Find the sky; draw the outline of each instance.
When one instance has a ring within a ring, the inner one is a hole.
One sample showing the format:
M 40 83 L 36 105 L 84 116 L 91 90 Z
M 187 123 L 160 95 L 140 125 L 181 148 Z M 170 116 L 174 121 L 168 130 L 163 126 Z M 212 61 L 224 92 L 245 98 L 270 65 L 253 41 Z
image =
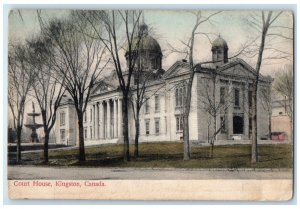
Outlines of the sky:
M 151 34 L 159 43 L 163 52 L 163 57 L 162 66 L 164 70 L 168 70 L 176 61 L 186 58 L 183 54 L 170 53 L 170 45 L 178 49 L 183 49 L 182 41 L 185 42 L 190 36 L 192 28 L 195 22 L 195 17 L 190 11 L 172 10 L 144 10 L 144 20 L 151 30 Z M 199 26 L 199 32 L 214 34 L 209 37 L 212 41 L 219 35 L 226 40 L 229 50 L 229 57 L 233 56 L 240 50 L 241 46 L 248 42 L 254 38 L 259 37 L 259 33 L 245 23 L 245 19 L 249 18 L 252 14 L 260 15 L 260 12 L 246 11 L 237 11 L 223 11 L 214 17 L 210 23 L 207 22 Z M 34 36 L 39 34 L 40 30 L 35 10 L 20 10 L 22 19 L 17 10 L 11 10 L 9 17 L 8 39 L 12 42 L 22 42 Z M 285 65 L 292 64 L 293 55 L 293 40 L 289 40 L 270 36 L 266 42 L 269 43 L 268 48 L 273 48 L 290 53 L 289 61 L 285 59 L 275 60 L 265 60 L 262 65 L 261 74 L 274 76 L 276 71 L 283 69 Z M 196 36 L 195 49 L 195 62 L 211 61 L 211 42 L 203 35 Z M 274 23 L 275 26 L 280 26 L 293 27 L 293 14 L 287 11 L 282 13 L 280 17 Z M 69 10 L 42 10 L 43 17 L 47 20 L 55 17 L 60 18 L 67 16 Z M 283 30 L 276 27 L 268 32 L 277 33 L 291 37 L 294 31 L 287 29 Z M 255 69 L 256 57 L 250 58 L 244 56 L 240 56 Z M 271 57 L 277 55 L 272 51 L 267 50 L 264 54 L 265 57 Z M 203 15 L 211 14 L 216 11 L 203 11 Z M 29 112 L 28 107 L 25 112 Z M 258 15 L 254 18 L 260 18 Z
M 176 48 L 182 49 L 183 45 L 181 41 L 185 42 L 189 38 L 193 26 L 195 22 L 195 17 L 190 11 L 172 10 L 144 10 L 144 18 L 145 22 L 152 30 L 152 35 L 159 43 L 163 52 L 163 68 L 166 70 L 177 61 L 185 58 L 183 54 L 170 53 L 170 44 Z M 247 43 L 255 37 L 259 37 L 259 33 L 248 26 L 245 21 L 254 12 L 245 10 L 243 11 L 236 10 L 234 11 L 223 11 L 219 14 L 213 17 L 210 23 L 207 22 L 199 26 L 199 32 L 212 33 L 209 39 L 214 40 L 219 35 L 227 42 L 229 49 L 229 57 L 235 55 L 245 43 Z M 20 17 L 17 11 L 13 10 L 10 14 L 9 19 L 9 40 L 14 41 L 23 41 L 40 32 L 35 10 L 21 10 L 23 21 Z M 293 45 L 293 41 L 284 39 L 276 36 L 270 36 L 267 41 L 272 40 L 271 44 L 269 48 L 275 48 L 279 50 L 287 52 L 291 55 L 288 60 L 284 59 L 276 60 L 265 60 L 262 66 L 261 73 L 267 75 L 274 75 L 275 71 L 282 69 L 284 65 L 292 63 Z M 211 45 L 208 39 L 203 35 L 198 35 L 196 39 L 195 48 L 195 58 L 196 62 L 207 61 L 211 60 Z M 291 12 L 286 11 L 282 13 L 280 17 L 273 24 L 277 26 L 284 26 L 293 27 L 293 17 Z M 68 10 L 52 10 L 43 10 L 42 13 L 46 19 L 50 19 L 54 17 L 63 17 L 67 15 Z M 286 35 L 292 38 L 292 30 L 285 30 L 274 28 L 270 33 L 277 33 Z M 253 67 L 255 67 L 256 57 L 251 59 L 244 56 L 240 56 Z M 266 51 L 265 52 L 265 57 L 274 56 L 274 51 Z M 215 11 L 203 11 L 203 15 L 210 14 Z M 254 14 L 259 15 L 262 13 L 258 12 Z M 260 18 L 259 16 L 255 18 Z

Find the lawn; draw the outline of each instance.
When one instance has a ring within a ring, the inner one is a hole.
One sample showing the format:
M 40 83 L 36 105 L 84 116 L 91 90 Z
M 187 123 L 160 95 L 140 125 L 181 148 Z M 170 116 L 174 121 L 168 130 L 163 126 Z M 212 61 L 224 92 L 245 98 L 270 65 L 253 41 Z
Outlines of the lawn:
M 152 168 L 152 167 L 161 168 L 229 168 L 233 169 L 238 168 L 291 168 L 293 163 L 292 158 L 292 145 L 288 144 L 269 144 L 259 145 L 259 163 L 252 165 L 250 161 L 251 145 L 239 145 L 215 146 L 213 159 L 209 157 L 209 147 L 195 146 L 191 148 L 191 160 L 187 161 L 183 161 L 183 147 L 182 143 L 144 143 L 139 146 L 140 157 L 137 160 L 132 157 L 130 162 L 125 163 L 122 158 L 123 146 L 120 144 L 104 146 L 90 147 L 86 147 L 86 162 L 78 162 L 78 148 L 67 150 L 49 150 L 49 166 L 84 166 L 119 167 L 141 167 Z M 29 165 L 43 165 L 42 160 L 43 152 L 38 153 L 24 153 L 22 157 L 23 160 L 22 164 Z M 134 147 L 131 144 L 130 148 L 131 156 L 133 156 Z

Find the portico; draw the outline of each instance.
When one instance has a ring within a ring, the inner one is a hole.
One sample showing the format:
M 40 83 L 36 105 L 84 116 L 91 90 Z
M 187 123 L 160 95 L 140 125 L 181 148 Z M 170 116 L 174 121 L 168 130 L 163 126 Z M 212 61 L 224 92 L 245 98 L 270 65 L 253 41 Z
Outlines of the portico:
M 87 133 L 88 136 L 86 137 L 85 141 L 89 141 L 110 140 L 117 139 L 121 138 L 122 134 L 122 99 L 113 97 L 115 98 L 109 98 L 109 99 L 93 101 L 91 105 L 87 107 L 87 112 L 89 108 L 91 112 L 90 117 L 92 118 L 84 124 L 85 128 L 90 127 L 90 133 Z

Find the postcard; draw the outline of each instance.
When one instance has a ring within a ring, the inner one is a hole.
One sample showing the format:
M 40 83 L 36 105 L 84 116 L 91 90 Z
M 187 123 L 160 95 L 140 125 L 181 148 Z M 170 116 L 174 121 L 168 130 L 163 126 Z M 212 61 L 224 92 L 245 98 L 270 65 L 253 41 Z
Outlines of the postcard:
M 8 88 L 7 108 L 8 114 L 7 157 L 8 194 L 10 199 L 79 199 L 102 200 L 228 200 L 287 201 L 293 197 L 294 141 L 293 137 L 294 71 L 294 17 L 292 11 L 268 10 L 106 10 L 37 9 L 11 9 L 8 18 L 8 64 L 7 68 Z

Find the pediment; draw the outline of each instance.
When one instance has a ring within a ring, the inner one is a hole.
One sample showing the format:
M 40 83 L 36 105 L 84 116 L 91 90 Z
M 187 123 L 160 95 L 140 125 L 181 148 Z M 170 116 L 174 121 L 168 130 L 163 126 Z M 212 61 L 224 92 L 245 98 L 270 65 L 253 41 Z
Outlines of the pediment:
M 99 94 L 114 90 L 114 87 L 111 85 L 103 81 L 99 82 L 98 82 L 96 86 L 92 91 L 92 95 L 97 94 Z
M 255 77 L 255 76 L 254 72 L 251 71 L 246 68 L 240 64 L 236 64 L 236 65 L 230 67 L 226 69 L 220 71 L 224 74 L 229 74 L 237 76 L 245 77 L 247 78 L 254 79 Z
M 170 69 L 166 71 L 163 77 L 166 79 L 166 78 L 170 78 L 181 75 L 187 74 L 189 71 L 189 67 L 188 63 L 179 61 L 175 63 L 169 68 Z
M 253 68 L 248 64 L 244 61 L 240 59 L 237 59 L 237 60 L 226 65 L 218 69 L 219 72 L 223 74 L 238 76 L 246 78 L 253 79 L 255 78 L 257 74 Z M 260 78 L 263 78 L 262 74 L 261 76 L 260 74 Z

